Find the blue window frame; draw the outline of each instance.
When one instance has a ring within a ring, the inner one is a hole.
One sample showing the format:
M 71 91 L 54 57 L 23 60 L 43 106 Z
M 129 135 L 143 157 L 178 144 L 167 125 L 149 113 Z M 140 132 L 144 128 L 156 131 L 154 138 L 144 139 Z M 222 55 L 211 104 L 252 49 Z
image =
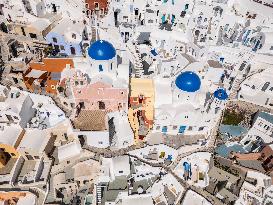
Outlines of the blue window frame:
M 167 126 L 163 126 L 162 128 L 162 132 L 165 133 L 166 133 L 168 129 Z
M 179 133 L 184 133 L 186 128 L 186 126 L 180 126 L 179 129 Z

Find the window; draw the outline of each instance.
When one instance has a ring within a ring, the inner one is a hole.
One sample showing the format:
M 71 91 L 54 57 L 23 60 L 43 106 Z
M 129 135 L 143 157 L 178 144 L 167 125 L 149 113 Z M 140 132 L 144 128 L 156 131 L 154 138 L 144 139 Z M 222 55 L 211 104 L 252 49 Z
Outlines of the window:
M 186 128 L 186 126 L 180 126 L 179 129 L 178 133 L 182 134 L 183 133 L 185 132 Z
M 264 91 L 269 87 L 270 83 L 271 82 L 266 82 L 263 86 L 261 90 Z
M 269 130 L 270 127 L 268 125 L 264 125 L 264 128 L 267 130 Z
M 101 101 L 99 101 L 99 109 L 104 110 L 105 108 L 105 103 Z
M 246 145 L 251 142 L 248 140 L 243 144 Z
M 55 13 L 57 12 L 57 8 L 55 4 L 52 4 L 52 12 Z
M 99 141 L 98 144 L 103 144 L 103 142 L 101 141 Z
M 76 34 L 74 33 L 72 33 L 72 38 L 75 39 L 76 39 Z
M 21 27 L 21 28 L 22 33 L 25 37 L 26 35 L 24 28 L 25 27 Z
M 99 65 L 99 72 L 103 72 L 103 68 L 102 65 Z
M 173 126 L 173 130 L 176 130 L 178 127 L 179 126 Z
M 16 85 L 18 83 L 18 79 L 13 77 L 13 80 Z
M 64 46 L 62 44 L 60 47 L 61 50 L 65 50 Z
M 99 3 L 97 2 L 94 3 L 96 9 L 99 8 Z
M 37 35 L 33 33 L 29 33 L 30 37 L 36 39 L 37 39 Z
M 162 132 L 165 133 L 166 133 L 168 129 L 167 126 L 163 126 L 162 128 Z
M 53 37 L 52 39 L 54 43 L 57 43 L 57 38 Z

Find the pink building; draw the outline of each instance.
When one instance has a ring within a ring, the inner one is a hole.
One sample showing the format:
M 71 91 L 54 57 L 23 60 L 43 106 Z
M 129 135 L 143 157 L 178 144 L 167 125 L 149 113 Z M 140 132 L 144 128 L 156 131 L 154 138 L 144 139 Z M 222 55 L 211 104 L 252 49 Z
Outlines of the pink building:
M 76 105 L 78 105 L 82 104 L 82 109 L 89 110 L 106 110 L 111 112 L 121 110 L 127 110 L 128 106 L 128 90 L 125 88 L 116 88 L 112 87 L 112 85 L 105 83 L 101 82 L 97 82 L 92 84 L 87 84 L 87 82 L 81 81 L 77 82 L 76 80 L 73 87 L 73 91 Z

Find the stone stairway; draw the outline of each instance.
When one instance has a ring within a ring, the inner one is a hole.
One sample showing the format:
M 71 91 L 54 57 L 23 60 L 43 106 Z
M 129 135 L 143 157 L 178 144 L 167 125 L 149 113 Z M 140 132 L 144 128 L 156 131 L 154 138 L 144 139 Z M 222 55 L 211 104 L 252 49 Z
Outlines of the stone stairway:
M 134 45 L 129 43 L 128 45 L 127 43 L 127 48 L 128 50 L 131 54 L 132 59 L 131 60 L 134 66 L 135 70 L 135 77 L 138 78 L 142 77 L 144 73 L 142 61 L 140 51 L 139 53 L 139 49 L 137 45 Z
M 13 84 L 11 81 L 3 80 L 2 79 L 1 84 L 7 87 L 11 87 Z
M 97 37 L 97 33 L 95 27 L 92 27 L 92 34 L 91 43 L 95 42 L 97 40 L 96 35 Z
M 243 81 L 244 80 L 242 76 L 236 76 L 236 77 L 232 86 L 231 92 L 229 98 L 231 100 L 235 99 L 237 96 L 238 92 L 240 88 L 240 86 Z
M 235 79 L 231 90 L 231 95 L 230 93 L 229 99 L 231 99 L 231 100 L 236 98 L 239 90 L 240 88 L 240 84 L 241 86 L 242 82 L 254 75 L 260 73 L 264 71 L 264 69 L 260 69 L 251 73 L 245 78 L 241 75 L 242 74 L 237 75 Z
M 29 0 L 22 0 L 22 2 L 25 8 L 26 12 L 30 14 L 35 16 L 35 15 L 30 4 Z
M 8 56 L 9 52 L 9 48 L 7 44 L 7 42 L 3 34 L 0 34 L 1 36 L 0 41 L 1 53 L 1 57 L 4 62 L 7 62 L 9 59 L 9 54 Z
M 101 190 L 101 186 L 96 186 L 96 194 L 97 200 L 97 204 L 101 204 L 102 203 L 101 199 L 102 200 Z
M 19 35 L 11 33 L 5 33 L 1 31 L 0 30 L 0 34 L 2 41 L 4 41 L 6 44 L 9 40 L 14 39 L 18 41 L 25 42 L 31 42 L 40 44 L 44 44 L 47 45 L 47 44 L 45 40 L 41 40 L 33 39 L 29 37 L 21 35 Z

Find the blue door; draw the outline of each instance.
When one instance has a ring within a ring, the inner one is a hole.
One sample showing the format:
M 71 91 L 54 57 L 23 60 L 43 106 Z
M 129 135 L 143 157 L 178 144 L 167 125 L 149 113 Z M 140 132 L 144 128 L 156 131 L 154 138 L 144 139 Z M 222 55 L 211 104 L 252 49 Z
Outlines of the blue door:
M 102 72 L 103 70 L 103 69 L 102 65 L 99 65 L 99 72 Z
M 166 16 L 164 14 L 161 19 L 162 19 L 162 24 L 165 23 L 166 19 Z

